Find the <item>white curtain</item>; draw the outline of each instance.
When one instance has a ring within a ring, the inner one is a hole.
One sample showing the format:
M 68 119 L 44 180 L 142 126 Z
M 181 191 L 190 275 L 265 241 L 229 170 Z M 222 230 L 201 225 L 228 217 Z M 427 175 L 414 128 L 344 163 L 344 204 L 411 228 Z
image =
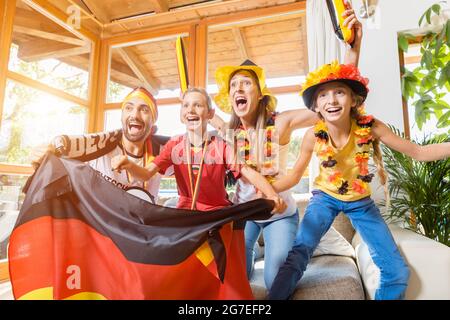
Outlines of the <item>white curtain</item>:
M 342 64 L 345 54 L 345 46 L 337 37 L 334 32 L 331 20 L 325 0 L 307 0 L 306 7 L 307 38 L 308 50 L 308 59 L 309 71 L 315 70 L 320 66 L 333 60 L 338 59 Z M 309 166 L 309 171 L 310 189 L 312 188 L 314 180 L 319 172 L 319 163 L 314 153 Z

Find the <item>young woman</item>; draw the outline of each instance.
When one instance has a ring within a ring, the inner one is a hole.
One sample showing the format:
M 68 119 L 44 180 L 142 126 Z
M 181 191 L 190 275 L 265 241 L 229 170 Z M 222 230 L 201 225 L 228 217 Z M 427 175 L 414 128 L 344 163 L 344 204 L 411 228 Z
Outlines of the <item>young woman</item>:
M 212 119 L 211 124 L 230 140 L 236 140 L 237 150 L 242 156 L 243 161 L 266 176 L 271 183 L 275 178 L 286 174 L 287 156 L 291 134 L 294 130 L 314 125 L 319 119 L 315 113 L 307 109 L 291 110 L 279 113 L 275 112 L 277 101 L 266 87 L 264 70 L 247 59 L 241 66 L 227 66 L 218 68 L 215 74 L 219 92 L 214 99 L 218 107 L 223 111 L 231 114 L 231 121 L 227 124 L 217 116 Z M 259 235 L 263 231 L 265 256 L 264 275 L 266 287 L 269 289 L 278 270 L 285 259 L 294 242 L 299 220 L 296 204 L 290 192 L 285 191 L 280 193 L 287 205 L 286 211 L 280 215 L 274 215 L 270 220 L 247 222 L 245 230 L 247 265 L 248 278 L 252 275 L 255 254 L 254 247 Z M 356 35 L 352 47 L 348 48 L 345 58 L 345 62 L 357 65 L 362 37 L 362 26 L 356 18 L 353 10 L 349 9 L 342 14 L 346 19 L 344 24 L 354 29 Z M 243 203 L 258 197 L 258 190 L 244 179 L 237 181 L 237 187 L 234 202 Z M 254 132 L 259 140 L 252 139 Z

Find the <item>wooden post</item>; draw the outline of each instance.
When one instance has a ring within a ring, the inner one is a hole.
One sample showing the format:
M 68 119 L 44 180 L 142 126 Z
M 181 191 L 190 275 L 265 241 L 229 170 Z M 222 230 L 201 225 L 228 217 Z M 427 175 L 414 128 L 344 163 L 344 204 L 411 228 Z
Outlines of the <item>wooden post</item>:
M 207 38 L 208 28 L 207 24 L 200 23 L 196 26 L 195 57 L 195 77 L 193 82 L 195 86 L 202 87 L 206 88 L 207 84 Z
M 403 112 L 404 132 L 407 139 L 410 139 L 410 130 L 409 117 L 408 104 L 402 93 L 402 104 Z M 399 55 L 400 73 L 401 77 L 400 79 L 403 77 L 404 73 L 403 71 L 405 66 L 405 62 L 404 55 L 403 51 L 399 48 Z
M 104 40 L 99 40 L 96 44 L 97 50 L 96 48 L 95 55 L 94 66 L 91 73 L 92 80 L 96 83 L 92 86 L 93 91 L 91 103 L 89 125 L 89 132 L 94 132 L 103 131 L 104 127 L 104 111 L 106 102 L 107 90 L 107 86 L 109 79 L 109 69 L 111 53 L 110 55 L 111 46 Z
M 188 76 L 190 86 L 194 85 L 195 73 L 196 51 L 196 34 L 197 24 L 192 24 L 190 28 L 189 35 L 189 45 L 187 55 L 187 60 Z
M 16 0 L 0 0 L 0 67 L 0 128 L 3 117 L 3 109 L 5 94 L 8 67 L 10 52 L 10 47 L 12 39 L 13 25 L 14 21 L 14 17 L 16 6 Z

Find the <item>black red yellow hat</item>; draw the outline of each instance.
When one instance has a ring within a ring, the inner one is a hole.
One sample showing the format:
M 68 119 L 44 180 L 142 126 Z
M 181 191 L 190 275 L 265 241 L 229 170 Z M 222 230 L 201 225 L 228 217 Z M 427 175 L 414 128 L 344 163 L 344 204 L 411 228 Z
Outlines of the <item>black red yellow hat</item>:
M 277 100 L 268 89 L 265 82 L 265 74 L 263 69 L 251 61 L 247 59 L 241 65 L 237 66 L 226 66 L 220 67 L 216 70 L 215 75 L 216 82 L 218 86 L 219 90 L 218 94 L 214 98 L 216 105 L 223 111 L 230 114 L 232 112 L 232 108 L 231 103 L 229 97 L 229 88 L 230 80 L 231 76 L 235 74 L 238 70 L 250 70 L 254 72 L 258 79 L 259 87 L 263 96 L 268 96 L 269 100 L 268 107 L 269 111 L 274 111 L 277 104 Z
M 308 74 L 305 81 L 302 85 L 301 94 L 306 106 L 311 109 L 313 104 L 314 95 L 319 86 L 326 83 L 338 81 L 344 83 L 350 87 L 356 94 L 361 96 L 365 100 L 369 91 L 368 84 L 369 80 L 361 76 L 358 68 L 352 64 L 339 64 L 337 60 L 336 60 L 329 64 L 326 64 L 313 71 Z

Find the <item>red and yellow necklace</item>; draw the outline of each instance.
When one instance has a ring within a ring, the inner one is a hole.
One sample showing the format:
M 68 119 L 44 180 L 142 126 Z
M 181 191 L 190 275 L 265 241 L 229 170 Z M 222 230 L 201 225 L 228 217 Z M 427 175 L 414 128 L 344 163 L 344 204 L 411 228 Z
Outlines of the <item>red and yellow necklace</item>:
M 372 181 L 374 174 L 369 173 L 368 164 L 370 148 L 373 140 L 371 133 L 371 128 L 374 122 L 374 118 L 370 115 L 365 115 L 365 111 L 361 108 L 358 110 L 360 115 L 356 120 L 356 127 L 353 132 L 356 137 L 356 145 L 357 151 L 354 158 L 355 165 L 359 167 L 359 172 L 355 178 L 351 183 L 351 189 L 360 194 L 364 194 L 368 188 L 368 184 Z M 317 155 L 321 162 L 321 166 L 328 172 L 328 181 L 335 186 L 339 194 L 344 195 L 348 193 L 350 185 L 348 180 L 343 179 L 342 173 L 336 169 L 337 162 L 334 158 L 335 152 L 333 148 L 328 143 L 330 139 L 327 126 L 322 119 L 315 125 L 314 132 L 316 137 L 317 149 Z
M 191 144 L 187 135 L 186 136 L 186 146 L 185 150 L 186 150 L 187 163 L 188 167 L 189 185 L 192 201 L 191 206 L 191 210 L 196 210 L 196 203 L 198 196 L 203 167 L 205 156 L 208 144 L 208 136 L 206 133 L 206 138 L 203 143 L 204 144 L 202 152 L 201 160 L 199 166 L 198 172 L 195 181 L 193 179 L 193 173 L 191 157 L 192 157 L 191 148 Z
M 152 162 L 155 157 L 153 156 L 152 152 L 152 148 L 151 137 L 149 137 L 144 143 L 143 164 L 144 169 L 148 164 Z M 123 142 L 123 138 L 122 137 L 121 146 L 122 152 L 124 156 L 128 156 L 128 154 L 125 149 L 125 146 Z M 127 178 L 128 184 L 131 184 L 132 178 L 131 174 L 126 170 L 125 170 Z M 143 189 L 147 190 L 148 185 L 148 181 L 144 181 L 143 184 Z
M 236 131 L 238 154 L 241 160 L 243 160 L 245 164 L 255 170 L 258 170 L 257 163 L 252 160 L 250 156 L 251 145 L 248 131 L 241 124 Z M 265 158 L 265 160 L 263 163 L 263 167 L 267 169 L 271 168 L 274 164 L 272 156 L 274 151 L 272 144 L 275 133 L 275 120 L 277 113 L 273 111 L 271 115 L 267 121 L 265 131 L 266 129 L 266 138 L 263 146 L 263 150 Z M 276 175 L 265 175 L 266 180 L 270 183 L 274 183 Z

